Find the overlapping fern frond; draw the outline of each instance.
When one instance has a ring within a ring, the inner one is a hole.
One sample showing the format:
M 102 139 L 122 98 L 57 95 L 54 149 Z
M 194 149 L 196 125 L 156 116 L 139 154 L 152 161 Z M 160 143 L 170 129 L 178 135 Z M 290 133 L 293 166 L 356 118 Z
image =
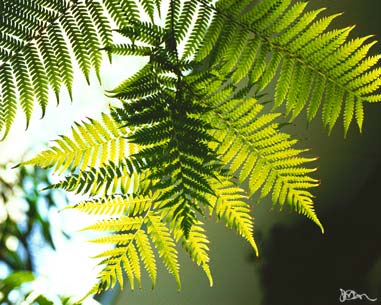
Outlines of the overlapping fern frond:
M 363 102 L 381 102 L 380 88 L 381 84 L 381 69 L 375 66 L 380 59 L 380 55 L 372 56 L 367 55 L 375 41 L 368 42 L 371 36 L 353 39 L 348 38 L 353 27 L 339 29 L 327 30 L 331 23 L 339 14 L 318 18 L 323 9 L 306 11 L 308 2 L 294 2 L 290 0 L 264 0 L 255 5 L 246 0 L 228 1 L 218 1 L 215 5 L 203 0 L 198 0 L 204 5 L 214 12 L 213 19 L 195 58 L 200 61 L 206 58 L 210 65 L 224 73 L 231 73 L 232 82 L 237 83 L 244 79 L 258 91 L 263 90 L 273 79 L 277 78 L 274 102 L 274 108 L 285 105 L 286 114 L 291 116 L 291 120 L 297 117 L 303 109 L 307 107 L 307 120 L 311 121 L 321 107 L 323 124 L 331 131 L 342 112 L 345 135 L 351 122 L 355 117 L 360 130 L 363 122 Z
M 53 90 L 58 100 L 61 88 L 64 84 L 71 97 L 73 78 L 73 66 L 76 61 L 89 83 L 91 69 L 95 70 L 99 80 L 102 57 L 101 48 L 108 46 L 112 43 L 112 22 L 116 23 L 118 27 L 125 26 L 132 22 L 139 20 L 138 2 L 143 3 L 143 9 L 151 16 L 154 9 L 160 7 L 160 1 L 146 0 L 141 1 L 133 0 L 114 1 L 110 0 L 82 0 L 78 1 L 62 0 L 53 1 L 37 0 L 32 1 L 16 0 L 4 0 L 0 4 L 0 132 L 6 137 L 14 120 L 18 107 L 22 107 L 28 125 L 36 101 L 40 106 L 44 115 L 48 100 L 49 87 Z M 70 54 L 74 53 L 75 61 Z
M 213 137 L 207 131 L 212 127 L 203 119 L 203 115 L 208 109 L 197 102 L 187 88 L 183 80 L 185 71 L 191 67 L 190 63 L 179 58 L 176 44 L 174 16 L 170 12 L 167 17 L 166 23 L 169 28 L 162 29 L 149 24 L 140 24 L 136 30 L 122 29 L 121 33 L 134 41 L 134 43 L 141 42 L 148 44 L 153 44 L 149 63 L 135 75 L 110 92 L 110 96 L 124 100 L 123 108 L 114 109 L 114 118 L 122 125 L 137 128 L 134 132 L 129 135 L 129 140 L 139 145 L 142 149 L 133 157 L 141 162 L 145 161 L 153 189 L 163 191 L 158 200 L 165 201 L 164 207 L 174 209 L 173 217 L 181 220 L 181 226 L 186 237 L 197 219 L 196 212 L 203 213 L 199 203 L 209 204 L 204 194 L 214 194 L 208 181 L 215 176 L 219 169 L 216 154 L 209 148 L 208 143 L 214 141 Z
M 366 38 L 347 41 L 350 28 L 326 31 L 336 15 L 316 19 L 321 10 L 305 11 L 307 3 L 288 0 L 264 0 L 256 4 L 249 0 L 221 0 L 214 2 L 203 0 L 170 0 L 167 16 L 157 14 L 160 1 L 146 0 L 140 2 L 150 21 L 144 21 L 134 0 L 102 0 L 104 5 L 119 27 L 118 32 L 127 38 L 124 44 L 102 43 L 106 52 L 122 55 L 146 56 L 149 62 L 138 72 L 106 94 L 121 101 L 121 106 L 112 108 L 110 116 L 104 114 L 101 122 L 90 120 L 74 126 L 70 137 L 62 136 L 53 147 L 24 163 L 54 168 L 55 172 L 62 173 L 67 169 L 73 171 L 52 187 L 90 196 L 88 200 L 72 207 L 89 214 L 104 215 L 104 219 L 86 228 L 107 233 L 92 241 L 112 246 L 99 255 L 103 269 L 92 292 L 98 292 L 115 286 L 118 281 L 122 287 L 126 276 L 133 290 L 136 283 L 140 288 L 142 268 L 148 273 L 154 286 L 156 279 L 156 261 L 159 256 L 180 287 L 180 277 L 176 246 L 179 242 L 190 256 L 204 271 L 212 284 L 208 252 L 209 244 L 202 217 L 207 211 L 237 231 L 258 252 L 253 235 L 253 222 L 249 201 L 255 196 L 261 198 L 269 196 L 274 204 L 286 205 L 311 219 L 324 231 L 314 211 L 313 195 L 309 191 L 320 183 L 310 175 L 316 170 L 306 165 L 316 159 L 306 156 L 307 150 L 297 148 L 297 141 L 280 129 L 280 113 L 264 113 L 266 107 L 258 101 L 258 93 L 277 77 L 274 107 L 284 105 L 292 120 L 307 106 L 307 119 L 312 121 L 322 104 L 324 123 L 331 131 L 343 108 L 345 133 L 355 115 L 360 128 L 363 118 L 363 102 L 379 102 L 380 68 L 374 68 L 380 57 L 366 57 L 372 43 L 365 45 Z M 71 32 L 70 27 L 85 8 L 93 21 L 101 19 L 103 31 L 94 32 L 105 40 L 109 37 L 107 23 L 99 8 L 90 10 L 92 2 L 87 0 L 80 6 L 75 2 L 65 10 L 65 21 L 58 18 L 57 29 L 64 31 L 73 44 L 74 51 L 85 74 L 101 60 L 94 48 L 85 53 L 80 39 L 89 44 L 96 43 L 95 35 Z M 13 75 L 12 64 L 4 62 L 0 79 L 8 99 L 15 100 L 19 93 L 25 102 L 34 89 L 24 80 L 30 71 L 21 65 L 15 82 L 5 81 Z M 46 96 L 49 85 L 59 87 L 69 80 L 56 72 L 51 81 L 40 84 L 42 95 Z M 43 31 L 36 39 L 36 53 L 43 61 L 39 43 L 47 34 Z M 45 64 L 35 73 L 48 73 Z M 8 112 L 14 111 L 15 104 L 10 102 Z M 83 20 L 83 27 L 91 27 L 87 20 Z M 30 104 L 22 101 L 29 112 Z M 82 52 L 88 59 L 81 60 Z M 49 26 L 47 33 L 56 27 Z M 161 22 L 154 22 L 158 15 Z M 54 53 L 47 47 L 46 53 Z M 67 13 L 76 10 L 80 13 Z
M 73 207 L 89 214 L 104 215 L 106 218 L 84 229 L 108 233 L 92 241 L 112 245 L 112 248 L 100 254 L 103 270 L 99 275 L 99 282 L 91 292 L 96 292 L 113 287 L 117 281 L 123 286 L 123 272 L 127 275 L 131 288 L 137 283 L 140 288 L 142 265 L 151 278 L 153 286 L 156 280 L 156 256 L 160 256 L 169 272 L 173 274 L 179 285 L 180 281 L 176 245 L 179 241 L 190 256 L 204 271 L 212 284 L 211 272 L 209 267 L 208 240 L 200 216 L 207 211 L 223 221 L 249 242 L 254 251 L 258 251 L 253 235 L 253 220 L 248 200 L 253 193 L 261 189 L 261 197 L 271 193 L 274 202 L 283 205 L 286 201 L 296 210 L 306 215 L 321 226 L 314 212 L 312 198 L 308 188 L 316 186 L 316 181 L 307 175 L 314 170 L 303 168 L 303 164 L 313 160 L 300 156 L 304 151 L 293 148 L 295 141 L 279 131 L 274 121 L 279 114 L 259 115 L 263 107 L 253 98 L 248 97 L 249 92 L 226 85 L 228 74 L 196 72 L 198 64 L 185 58 L 195 50 L 200 38 L 188 32 L 180 26 L 190 18 L 195 10 L 202 14 L 202 8 L 186 2 L 181 10 L 172 0 L 164 28 L 148 22 L 136 22 L 118 30 L 130 40 L 124 44 L 107 46 L 107 51 L 119 54 L 149 56 L 149 61 L 141 70 L 112 90 L 108 91 L 108 95 L 121 101 L 123 106 L 112 108 L 112 116 L 103 115 L 103 124 L 92 120 L 72 129 L 72 137 L 63 137 L 49 150 L 26 163 L 50 167 L 61 173 L 68 168 L 76 171 L 51 187 L 60 188 L 80 194 L 89 194 L 92 198 Z M 185 45 L 184 53 L 180 56 L 179 44 Z M 115 156 L 116 147 L 121 148 L 120 153 Z M 249 185 L 248 192 L 244 188 L 245 184 Z M 85 136 L 91 139 L 83 141 Z

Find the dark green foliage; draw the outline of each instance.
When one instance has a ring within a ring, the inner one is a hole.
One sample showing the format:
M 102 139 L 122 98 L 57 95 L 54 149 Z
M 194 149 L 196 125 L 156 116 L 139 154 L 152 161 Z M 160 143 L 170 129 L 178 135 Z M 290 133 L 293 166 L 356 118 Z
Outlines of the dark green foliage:
M 140 21 L 136 1 L 130 0 L 117 1 L 109 0 L 98 1 L 90 0 L 82 1 L 58 0 L 54 1 L 38 0 L 33 1 L 17 0 L 4 0 L 0 4 L 0 131 L 5 139 L 14 120 L 18 105 L 20 105 L 26 117 L 27 127 L 33 111 L 35 99 L 40 105 L 43 117 L 48 101 L 48 88 L 53 89 L 58 102 L 62 84 L 66 87 L 71 97 L 73 78 L 73 60 L 70 55 L 71 50 L 74 54 L 76 60 L 88 83 L 90 79 L 90 72 L 94 69 L 97 76 L 100 81 L 100 69 L 103 55 L 100 49 L 111 44 L 112 40 L 111 22 L 115 21 L 119 26 L 125 26 L 134 21 Z M 154 9 L 160 5 L 159 1 L 144 0 L 143 6 L 147 13 L 152 16 Z M 102 4 L 106 7 L 113 20 L 109 19 L 106 15 Z M 70 41 L 70 45 L 66 44 L 65 37 Z
M 127 139 L 143 148 L 131 157 L 145 166 L 141 170 L 150 170 L 147 179 L 151 180 L 153 190 L 164 191 L 156 200 L 166 202 L 161 207 L 174 209 L 173 218 L 181 218 L 181 226 L 186 237 L 188 236 L 192 226 L 196 221 L 196 212 L 203 213 L 199 203 L 209 205 L 205 195 L 214 193 L 209 184 L 209 179 L 215 177 L 219 170 L 216 153 L 207 146 L 214 140 L 209 131 L 212 126 L 202 118 L 209 109 L 197 101 L 191 90 L 188 89 L 184 74 L 191 66 L 189 62 L 181 60 L 178 55 L 177 42 L 174 34 L 178 20 L 171 21 L 171 13 L 175 15 L 177 9 L 173 8 L 169 13 L 166 24 L 168 28 L 162 29 L 149 24 L 140 24 L 135 27 L 124 28 L 119 31 L 130 39 L 134 35 L 133 39 L 134 43 L 144 42 L 152 44 L 149 63 L 135 75 L 110 92 L 110 96 L 126 100 L 123 104 L 123 109 L 114 109 L 114 118 L 121 125 L 135 129 Z

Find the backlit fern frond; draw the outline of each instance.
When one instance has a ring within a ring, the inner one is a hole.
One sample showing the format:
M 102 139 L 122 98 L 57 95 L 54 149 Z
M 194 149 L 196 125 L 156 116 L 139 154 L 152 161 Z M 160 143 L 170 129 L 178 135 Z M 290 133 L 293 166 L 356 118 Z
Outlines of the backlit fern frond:
M 248 182 L 250 196 L 261 189 L 260 197 L 264 197 L 271 193 L 273 203 L 279 203 L 281 207 L 286 203 L 292 206 L 295 210 L 311 219 L 324 231 L 315 213 L 313 203 L 313 196 L 308 189 L 318 186 L 319 182 L 307 175 L 317 169 L 304 167 L 308 163 L 317 159 L 302 156 L 306 150 L 293 148 L 298 141 L 290 139 L 290 135 L 279 131 L 278 125 L 274 120 L 281 115 L 276 113 L 260 114 L 264 107 L 253 98 L 240 100 L 236 99 L 228 100 L 217 106 L 213 112 L 218 118 L 214 137 L 221 143 L 214 145 L 224 164 L 228 165 L 231 172 L 236 175 L 240 183 Z
M 227 1 L 219 1 L 214 5 L 204 0 L 197 0 L 214 11 L 213 20 L 197 52 L 196 60 L 200 61 L 206 58 L 211 65 L 224 73 L 231 73 L 231 78 L 235 84 L 244 79 L 258 91 L 263 89 L 277 76 L 274 107 L 285 105 L 286 114 L 290 114 L 292 119 L 298 116 L 303 109 L 307 107 L 307 118 L 309 122 L 316 116 L 318 109 L 322 108 L 323 124 L 331 131 L 341 113 L 343 113 L 345 134 L 353 118 L 359 116 L 356 111 L 361 111 L 363 102 L 381 102 L 379 91 L 381 84 L 381 68 L 374 68 L 381 56 L 367 56 L 368 52 L 375 42 L 367 42 L 371 36 L 348 40 L 352 27 L 336 30 L 327 30 L 330 24 L 339 14 L 318 18 L 323 9 L 306 11 L 307 2 L 295 2 L 288 0 L 263 0 L 254 6 L 247 0 Z M 358 118 L 357 122 L 361 130 L 362 120 Z
M 144 166 L 136 163 L 138 162 L 133 163 L 134 159 L 124 159 L 117 164 L 111 161 L 106 164 L 103 164 L 100 168 L 94 167 L 87 170 L 83 170 L 76 174 L 71 174 L 67 176 L 59 182 L 48 187 L 48 188 L 61 189 L 79 194 L 88 194 L 92 195 L 101 194 L 113 194 L 119 192 L 125 193 L 132 192 L 136 193 L 139 189 L 143 189 L 142 183 L 143 185 L 144 174 L 140 169 Z
M 213 193 L 206 177 L 213 177 L 215 168 L 208 165 L 216 159 L 212 151 L 208 148 L 207 144 L 212 138 L 206 131 L 210 126 L 200 118 L 200 114 L 206 110 L 192 100 L 192 96 L 187 96 L 186 92 L 177 91 L 176 86 L 182 86 L 181 82 L 170 78 L 163 78 L 162 87 L 169 86 L 165 90 L 154 95 L 143 96 L 125 103 L 124 110 L 116 110 L 115 115 L 121 124 L 132 125 L 137 127 L 136 131 L 129 136 L 130 140 L 140 146 L 142 150 L 133 156 L 139 160 L 145 160 L 147 169 L 150 173 L 148 179 L 154 181 L 154 188 L 165 190 L 160 200 L 166 202 L 165 207 L 171 207 L 175 210 L 174 217 L 181 217 L 182 228 L 187 236 L 196 218 L 195 212 L 201 210 L 197 202 L 208 203 L 204 196 L 205 193 Z M 144 76 L 147 87 L 153 85 L 160 80 L 160 76 L 150 80 L 150 75 L 155 75 L 152 73 Z M 131 94 L 121 91 L 117 96 Z
M 0 55 L 7 50 L 2 45 L 21 44 L 15 56 L 9 55 L 1 66 L 0 83 L 4 101 L 1 105 L 4 118 L 15 116 L 17 98 L 28 118 L 33 111 L 29 99 L 36 99 L 44 110 L 50 86 L 58 94 L 63 83 L 71 89 L 72 71 L 69 50 L 62 46 L 69 40 L 78 63 L 86 76 L 100 65 L 99 47 L 110 54 L 145 56 L 148 64 L 106 94 L 119 100 L 120 106 L 111 108 L 111 115 L 103 115 L 101 123 L 90 119 L 73 127 L 71 136 L 62 136 L 51 148 L 25 163 L 53 168 L 57 172 L 72 171 L 67 177 L 50 187 L 87 195 L 91 198 L 72 207 L 77 210 L 104 218 L 85 228 L 100 233 L 92 242 L 111 246 L 98 255 L 102 269 L 98 283 L 91 292 L 100 292 L 128 280 L 132 289 L 141 285 L 142 273 L 146 270 L 154 286 L 157 276 L 157 262 L 159 258 L 181 287 L 177 245 L 181 244 L 192 260 L 203 269 L 212 285 L 209 263 L 209 242 L 202 217 L 208 211 L 249 242 L 254 251 L 259 253 L 254 239 L 250 200 L 270 196 L 274 205 L 288 206 L 312 220 L 324 231 L 314 209 L 313 195 L 309 191 L 320 183 L 310 176 L 316 169 L 306 165 L 317 159 L 306 156 L 307 150 L 296 147 L 298 141 L 280 129 L 279 115 L 258 102 L 258 93 L 276 78 L 274 107 L 284 106 L 286 114 L 294 120 L 307 106 L 307 118 L 310 122 L 322 107 L 323 122 L 331 131 L 342 111 L 345 133 L 354 117 L 361 128 L 364 117 L 363 102 L 376 102 L 381 99 L 379 93 L 381 69 L 374 67 L 381 56 L 367 57 L 373 43 L 366 43 L 368 37 L 348 40 L 351 28 L 326 30 L 337 15 L 318 18 L 322 10 L 306 11 L 307 3 L 288 0 L 265 0 L 257 2 L 250 0 L 170 0 L 165 14 L 161 16 L 159 0 L 85 0 L 71 2 L 35 38 L 24 45 L 16 39 L 20 29 L 12 23 L 13 32 L 0 42 Z M 102 13 L 104 6 L 118 28 L 117 32 L 127 40 L 120 44 L 111 44 L 109 20 Z M 0 127 L 8 130 L 11 123 L 0 119 Z M 45 6 L 45 0 L 38 0 L 36 5 Z M 84 35 L 80 29 L 93 27 Z M 57 0 L 52 6 L 69 1 Z M 146 14 L 144 19 L 141 15 L 142 8 Z
M 27 127 L 33 111 L 35 100 L 39 104 L 44 115 L 48 99 L 48 89 L 52 88 L 58 100 L 62 85 L 66 87 L 71 97 L 73 78 L 73 59 L 69 53 L 73 52 L 76 61 L 89 83 L 91 69 L 95 70 L 99 80 L 102 57 L 101 48 L 106 47 L 112 43 L 111 23 L 115 22 L 119 25 L 127 25 L 131 22 L 140 20 L 137 0 L 125 0 L 121 1 L 109 0 L 83 0 L 79 1 L 61 0 L 54 1 L 36 0 L 5 0 L 0 5 L 0 132 L 6 137 L 15 118 L 16 110 L 20 105 L 26 117 Z M 139 2 L 143 4 L 143 8 L 151 16 L 154 9 L 160 7 L 160 1 L 144 0 Z M 112 19 L 106 17 L 108 12 Z
M 62 136 L 58 139 L 50 149 L 42 152 L 32 159 L 22 164 L 25 165 L 37 165 L 45 168 L 54 166 L 54 171 L 62 173 L 67 169 L 73 170 L 77 169 L 84 170 L 88 168 L 100 167 L 107 162 L 119 163 L 125 156 L 136 152 L 138 148 L 134 144 L 129 144 L 125 138 L 127 131 L 123 128 L 119 128 L 119 125 L 109 116 L 103 113 L 101 122 L 92 119 L 72 127 L 72 137 Z
M 87 214 L 90 215 L 116 216 L 121 215 L 131 215 L 133 216 L 142 214 L 150 208 L 153 200 L 152 196 L 133 196 L 111 195 L 104 198 L 97 199 L 84 201 L 75 205 L 68 207 L 74 209 Z
M 248 200 L 248 196 L 246 195 L 244 190 L 237 186 L 231 181 L 223 177 L 219 177 L 219 181 L 215 181 L 213 184 L 215 191 L 215 196 L 210 196 L 211 207 L 210 210 L 211 213 L 215 212 L 218 219 L 223 219 L 225 222 L 227 227 L 235 229 L 239 235 L 248 241 L 257 255 L 258 255 L 258 248 L 254 240 L 253 233 L 253 218 L 251 214 L 251 210 L 249 205 L 246 201 Z
M 279 203 L 281 208 L 286 202 L 297 211 L 311 219 L 323 230 L 322 226 L 315 213 L 313 205 L 313 196 L 308 189 L 319 186 L 319 181 L 308 175 L 317 169 L 305 167 L 306 164 L 317 159 L 302 156 L 308 150 L 293 148 L 298 140 L 291 139 L 290 135 L 279 131 L 278 124 L 275 120 L 282 114 L 276 113 L 262 113 L 264 106 L 258 103 L 255 98 L 249 97 L 247 87 L 237 89 L 233 86 L 224 86 L 225 81 L 218 72 L 213 71 L 209 73 L 195 73 L 187 77 L 187 84 L 193 89 L 193 93 L 207 106 L 213 109 L 206 114 L 214 129 L 212 136 L 218 141 L 209 145 L 214 149 L 222 162 L 237 179 L 240 185 L 248 185 L 248 194 L 251 196 L 260 190 L 260 199 L 271 194 L 273 204 Z
M 108 93 L 113 97 L 123 100 L 123 107 L 113 109 L 113 117 L 120 125 L 128 127 L 134 126 L 135 130 L 127 137 L 131 142 L 139 145 L 140 151 L 133 155 L 134 159 L 146 164 L 145 169 L 150 170 L 147 178 L 151 181 L 153 190 L 162 190 L 159 200 L 166 203 L 161 207 L 174 209 L 173 217 L 178 219 L 186 237 L 189 233 L 192 226 L 196 221 L 196 212 L 203 213 L 199 203 L 209 204 L 205 197 L 207 193 L 213 193 L 207 178 L 212 178 L 219 167 L 215 154 L 208 146 L 208 142 L 214 140 L 207 131 L 211 126 L 201 117 L 208 109 L 199 104 L 183 82 L 185 71 L 192 67 L 188 61 L 180 59 L 177 49 L 176 40 L 174 35 L 175 21 L 168 20 L 168 15 L 166 21 L 167 28 L 162 29 L 148 24 L 138 24 L 136 29 L 125 28 L 119 32 L 136 42 L 141 42 L 152 45 L 152 49 L 149 63 L 133 76 Z M 174 3 L 171 11 L 176 14 L 177 9 Z
M 98 292 L 112 287 L 118 282 L 123 288 L 123 272 L 127 275 L 131 289 L 134 289 L 135 280 L 141 289 L 141 264 L 151 278 L 153 287 L 156 281 L 156 260 L 154 252 L 156 252 L 161 259 L 168 270 L 174 277 L 180 288 L 179 266 L 176 247 L 175 240 L 164 219 L 155 209 L 155 196 L 151 195 L 141 196 L 135 197 L 131 196 L 117 195 L 98 200 L 92 200 L 77 204 L 73 208 L 89 214 L 102 215 L 109 215 L 114 217 L 101 220 L 83 229 L 86 230 L 94 230 L 102 232 L 107 232 L 107 235 L 98 237 L 92 240 L 92 242 L 103 244 L 109 244 L 116 247 L 104 251 L 95 257 L 102 259 L 99 265 L 104 265 L 104 269 L 99 273 L 99 283 L 93 288 L 93 292 Z
M 204 227 L 204 223 L 200 221 L 193 225 L 189 233 L 188 237 L 185 237 L 182 230 L 180 229 L 174 224 L 173 230 L 176 241 L 181 241 L 182 246 L 189 255 L 193 262 L 202 268 L 208 279 L 211 287 L 213 286 L 213 280 L 209 264 L 210 259 L 209 256 L 209 248 L 208 244 L 210 243 L 206 234 L 206 231 Z M 166 217 L 171 221 L 170 213 Z

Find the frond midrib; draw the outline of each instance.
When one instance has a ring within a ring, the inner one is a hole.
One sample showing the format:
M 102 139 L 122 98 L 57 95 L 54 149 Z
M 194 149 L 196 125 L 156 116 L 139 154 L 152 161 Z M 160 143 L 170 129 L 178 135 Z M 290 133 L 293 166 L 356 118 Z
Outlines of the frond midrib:
M 270 38 L 262 34 L 257 31 L 253 27 L 248 24 L 241 22 L 237 21 L 235 18 L 219 9 L 213 5 L 210 5 L 207 1 L 203 0 L 195 0 L 207 6 L 213 10 L 218 14 L 226 18 L 231 22 L 236 25 L 251 32 L 255 37 L 257 37 L 272 48 L 272 49 L 277 50 L 285 55 L 290 58 L 297 61 L 306 68 L 310 70 L 339 87 L 343 90 L 352 94 L 362 101 L 364 100 L 364 96 L 362 96 L 349 89 L 346 86 L 339 82 L 334 78 L 330 76 L 324 70 L 323 72 L 317 69 L 303 58 L 302 57 L 291 52 L 286 48 L 278 44 L 273 42 Z
M 146 218 L 151 214 L 152 210 L 152 204 L 151 206 L 142 218 L 140 227 L 136 229 L 134 233 L 132 233 L 132 236 L 128 243 L 124 246 L 123 247 L 126 251 L 121 255 L 118 257 L 117 258 L 116 262 L 120 265 L 124 256 L 125 255 L 126 255 L 127 249 L 132 245 L 136 238 L 137 233 L 141 230 L 142 230 L 142 226 L 146 223 Z M 107 264 L 105 268 L 109 267 L 111 265 Z
M 223 115 L 217 111 L 214 111 L 214 112 L 222 122 L 228 126 L 228 129 L 233 131 L 237 137 L 238 137 L 243 141 L 244 145 L 247 145 L 251 150 L 259 159 L 264 160 L 265 164 L 271 167 L 271 171 L 275 172 L 277 179 L 281 181 L 284 185 L 288 186 L 288 189 L 293 192 L 295 192 L 294 187 L 293 189 L 292 184 L 288 183 L 275 167 L 274 167 L 272 162 L 268 161 L 268 159 L 261 153 L 259 149 L 255 148 L 255 147 L 252 141 L 247 139 L 239 130 L 239 129 L 234 126 L 229 120 L 225 119 Z M 301 198 L 297 200 L 297 204 L 302 204 L 302 198 Z

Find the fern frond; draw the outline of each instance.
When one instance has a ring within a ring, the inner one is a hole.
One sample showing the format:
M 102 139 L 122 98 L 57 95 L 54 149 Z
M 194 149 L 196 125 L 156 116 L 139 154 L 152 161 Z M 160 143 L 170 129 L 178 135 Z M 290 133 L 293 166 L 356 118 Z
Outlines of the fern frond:
M 123 107 L 114 109 L 113 116 L 116 121 L 123 126 L 133 126 L 137 129 L 129 137 L 130 141 L 140 146 L 141 150 L 132 157 L 137 160 L 144 161 L 149 172 L 147 179 L 151 180 L 155 190 L 166 190 L 159 196 L 158 200 L 165 203 L 162 208 L 172 207 L 175 211 L 174 217 L 180 219 L 185 235 L 187 235 L 196 219 L 196 212 L 202 212 L 199 203 L 208 204 L 204 194 L 213 192 L 206 177 L 213 177 L 217 167 L 206 166 L 210 161 L 216 161 L 216 156 L 208 147 L 207 142 L 214 140 L 207 131 L 211 126 L 199 115 L 208 110 L 197 102 L 191 92 L 183 91 L 185 84 L 182 80 L 181 72 L 171 69 L 177 65 L 176 59 L 168 52 L 162 49 L 163 53 L 157 53 L 158 57 L 149 63 L 130 79 L 126 80 L 116 88 L 110 91 L 111 96 L 126 99 L 123 103 Z M 161 64 L 167 60 L 166 66 Z
M 151 208 L 153 201 L 152 196 L 142 196 L 112 195 L 101 199 L 85 201 L 69 207 L 90 215 L 96 215 L 113 216 L 122 215 L 135 216 L 143 214 Z
M 16 115 L 17 108 L 16 89 L 14 83 L 14 81 L 11 64 L 5 62 L 0 68 L 1 73 L 0 74 L 0 82 L 2 93 L 0 105 L 0 127 L 5 129 L 4 133 L 3 138 L 4 139 L 8 133 L 11 126 Z
M 381 86 L 381 70 L 374 67 L 380 57 L 369 57 L 368 52 L 376 42 L 367 42 L 371 36 L 348 40 L 347 38 L 352 28 L 346 28 L 338 30 L 327 30 L 332 22 L 339 14 L 318 18 L 323 9 L 306 11 L 307 2 L 298 2 L 293 4 L 288 0 L 263 0 L 250 7 L 245 0 L 234 1 L 235 11 L 232 4 L 219 1 L 214 5 L 204 0 L 198 0 L 213 11 L 211 24 L 206 33 L 201 45 L 196 54 L 196 60 L 201 61 L 207 58 L 210 67 L 218 69 L 224 74 L 232 73 L 232 82 L 237 83 L 243 80 L 258 90 L 263 90 L 280 72 L 276 84 L 274 108 L 286 104 L 286 112 L 294 120 L 310 102 L 307 113 L 308 122 L 313 119 L 321 106 L 323 106 L 323 121 L 330 133 L 343 109 L 345 116 L 345 134 L 354 114 L 349 108 L 352 102 L 346 103 L 346 99 L 354 96 L 357 103 L 381 101 L 378 93 Z M 360 119 L 357 124 L 363 124 Z
M 156 281 L 157 273 L 155 256 L 154 255 L 151 244 L 146 233 L 142 230 L 138 230 L 136 234 L 136 241 L 138 249 L 141 254 L 144 265 L 151 279 L 152 284 L 152 288 L 154 288 Z
M 114 22 L 121 27 L 127 26 L 132 22 L 140 22 L 140 19 L 137 0 L 130 0 L 72 1 L 68 0 L 56 1 L 22 1 L 17 0 L 2 2 L 1 11 L 0 44 L 0 78 L 11 85 L 1 87 L 1 102 L 0 121 L 6 123 L 0 125 L 3 136 L 7 135 L 14 119 L 14 113 L 17 108 L 14 98 L 15 95 L 20 97 L 20 105 L 26 116 L 27 126 L 31 117 L 35 99 L 39 104 L 44 115 L 48 100 L 47 87 L 51 87 L 54 91 L 58 100 L 62 85 L 66 86 L 71 97 L 73 78 L 73 66 L 74 62 L 78 64 L 88 83 L 90 79 L 90 72 L 94 69 L 99 80 L 102 60 L 101 47 L 106 48 L 112 44 L 112 33 L 111 26 Z M 152 18 L 155 10 L 160 10 L 160 0 L 143 0 L 142 5 L 143 9 Z M 75 54 L 75 61 L 70 55 L 71 51 Z M 14 77 L 8 72 L 13 69 Z M 66 43 L 68 38 L 70 44 Z
M 249 185 L 250 196 L 262 188 L 260 197 L 266 197 L 271 191 L 274 204 L 279 203 L 281 207 L 287 202 L 298 212 L 306 216 L 312 220 L 323 230 L 322 226 L 315 213 L 312 200 L 313 196 L 307 189 L 318 186 L 318 181 L 306 175 L 304 171 L 297 170 L 304 165 L 317 159 L 300 156 L 305 150 L 292 148 L 297 141 L 288 139 L 290 136 L 278 130 L 278 125 L 274 121 L 280 114 L 259 114 L 263 109 L 262 105 L 258 104 L 254 98 L 243 100 L 227 100 L 216 107 L 214 111 L 219 120 L 216 127 L 215 138 L 221 143 L 213 145 L 223 162 L 228 165 L 232 173 L 236 175 L 241 183 L 247 181 Z
M 220 177 L 219 181 L 216 180 L 213 184 L 213 186 L 216 191 L 216 195 L 210 197 L 211 205 L 211 213 L 215 212 L 218 219 L 223 219 L 225 222 L 227 227 L 235 229 L 239 235 L 240 235 L 249 242 L 258 257 L 258 249 L 253 236 L 253 218 L 251 215 L 251 210 L 249 204 L 245 201 L 249 198 L 245 193 L 245 191 L 224 177 Z
M 177 241 L 181 239 L 182 245 L 189 255 L 193 262 L 195 262 L 199 266 L 201 266 L 207 277 L 211 288 L 213 285 L 213 280 L 209 264 L 209 241 L 206 234 L 206 231 L 202 222 L 199 222 L 193 225 L 188 237 L 186 238 L 181 230 L 175 230 L 174 234 Z
M 140 171 L 143 165 L 139 164 L 132 159 L 125 159 L 117 164 L 111 161 L 101 166 L 100 168 L 94 167 L 87 170 L 81 171 L 77 174 L 71 174 L 63 179 L 59 182 L 49 186 L 46 188 L 61 189 L 83 195 L 86 194 L 94 195 L 99 194 L 111 194 L 119 192 L 124 193 L 133 192 L 137 192 L 138 188 L 143 189 L 143 185 L 144 173 Z M 120 146 L 119 152 L 122 157 L 124 154 L 124 149 Z
M 117 281 L 123 286 L 123 270 L 127 274 L 132 290 L 134 286 L 135 279 L 141 288 L 141 263 L 151 278 L 153 287 L 156 281 L 156 262 L 153 247 L 154 245 L 163 263 L 174 277 L 180 288 L 179 267 L 175 242 L 166 224 L 157 212 L 155 212 L 153 202 L 157 196 L 124 196 L 118 195 L 114 196 L 109 196 L 103 199 L 93 200 L 83 202 L 71 207 L 82 212 L 95 215 L 111 215 L 115 217 L 101 220 L 83 229 L 84 230 L 93 230 L 108 233 L 107 235 L 94 238 L 91 242 L 103 244 L 110 244 L 115 246 L 115 248 L 104 251 L 95 257 L 102 258 L 100 264 L 105 266 L 103 270 L 99 273 L 99 283 L 96 290 L 99 291 L 113 287 Z
M 61 175 L 67 168 L 72 170 L 79 169 L 84 170 L 88 168 L 99 167 L 108 162 L 112 162 L 117 163 L 131 152 L 135 152 L 136 148 L 125 139 L 127 130 L 119 127 L 113 119 L 104 113 L 102 116 L 102 122 L 90 119 L 88 122 L 76 123 L 76 127 L 72 127 L 72 137 L 64 136 L 57 140 L 51 148 L 42 152 L 32 159 L 23 163 L 23 165 L 37 165 L 45 168 L 54 166 L 54 171 L 59 172 Z
M 162 221 L 160 215 L 153 213 L 148 216 L 147 227 L 147 231 L 150 238 L 152 242 L 158 250 L 159 255 L 162 259 L 165 266 L 168 270 L 174 277 L 179 289 L 181 288 L 179 269 L 178 256 L 173 237 L 171 237 L 170 232 L 168 228 Z
M 101 220 L 89 226 L 82 229 L 83 230 L 89 230 L 100 231 L 113 232 L 126 231 L 137 230 L 142 226 L 144 219 L 145 218 L 138 216 L 134 217 L 124 216 L 126 217 L 121 217 L 114 219 Z

